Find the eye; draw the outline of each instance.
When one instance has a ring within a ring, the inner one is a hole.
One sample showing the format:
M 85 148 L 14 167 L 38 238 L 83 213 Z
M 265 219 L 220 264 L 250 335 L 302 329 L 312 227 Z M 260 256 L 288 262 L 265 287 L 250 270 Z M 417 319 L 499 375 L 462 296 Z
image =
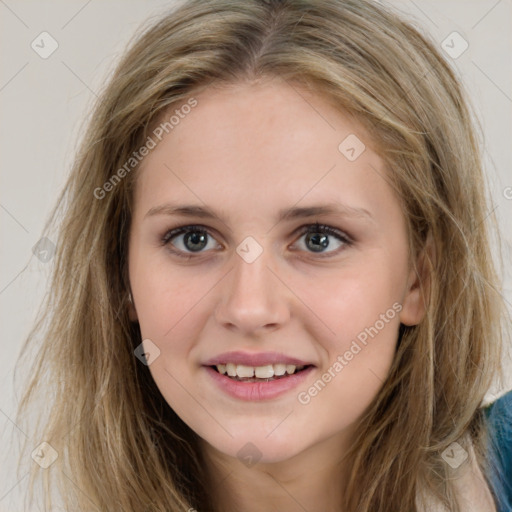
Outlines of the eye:
M 203 249 L 210 249 L 221 247 L 217 244 L 210 244 L 214 239 L 204 227 L 192 225 L 190 226 L 185 226 L 168 231 L 162 238 L 162 245 L 167 245 L 171 251 L 179 256 L 187 258 L 193 257 L 193 253 L 198 253 L 203 252 Z M 176 244 L 173 240 L 177 240 Z
M 329 256 L 333 253 L 338 253 L 343 247 L 352 245 L 352 240 L 344 233 L 332 227 L 316 223 L 316 224 L 306 226 L 302 228 L 300 240 L 304 237 L 304 246 L 306 247 L 306 251 L 316 253 L 321 253 L 322 257 L 325 253 L 327 258 Z M 334 245 L 329 238 L 335 238 Z M 326 251 L 327 248 L 332 248 L 333 250 Z
M 195 253 L 199 255 L 207 250 L 222 248 L 219 244 L 214 243 L 214 239 L 206 228 L 196 225 L 189 225 L 176 228 L 169 231 L 164 234 L 161 240 L 162 245 L 167 246 L 172 253 L 187 259 L 193 258 Z M 316 223 L 299 228 L 300 232 L 300 240 L 305 237 L 304 244 L 306 252 L 318 253 L 321 257 L 327 257 L 333 253 L 337 254 L 343 247 L 352 245 L 352 241 L 349 236 L 335 228 Z M 330 238 L 335 238 L 334 245 Z M 327 248 L 334 250 L 326 251 Z

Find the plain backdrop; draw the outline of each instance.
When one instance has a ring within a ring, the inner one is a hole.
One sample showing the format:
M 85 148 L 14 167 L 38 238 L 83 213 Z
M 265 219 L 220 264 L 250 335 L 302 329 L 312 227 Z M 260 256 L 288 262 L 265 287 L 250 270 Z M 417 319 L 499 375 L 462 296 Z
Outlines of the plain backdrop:
M 14 455 L 6 455 L 12 442 L 26 435 L 14 424 L 14 412 L 18 397 L 14 392 L 12 378 L 17 356 L 34 318 L 38 304 L 46 292 L 47 277 L 51 264 L 34 257 L 33 248 L 41 237 L 41 230 L 68 173 L 83 125 L 83 120 L 104 81 L 140 23 L 165 11 L 173 3 L 156 0 L 89 0 L 33 1 L 0 0 L 1 67 L 0 72 L 1 129 L 0 140 L 1 169 L 0 210 L 1 241 L 0 304 L 1 315 L 0 412 L 0 510 L 22 510 L 19 500 L 26 491 L 27 477 L 18 478 L 14 471 Z M 486 170 L 492 197 L 492 208 L 500 220 L 506 269 L 504 278 L 505 296 L 512 310 L 512 151 L 512 0 L 474 0 L 426 1 L 394 0 L 386 3 L 399 7 L 420 30 L 430 34 L 443 52 L 447 41 L 459 51 L 467 42 L 468 47 L 459 57 L 447 56 L 466 86 L 483 128 Z M 56 44 L 56 49 L 50 56 L 45 56 Z M 34 448 L 41 440 L 33 440 Z

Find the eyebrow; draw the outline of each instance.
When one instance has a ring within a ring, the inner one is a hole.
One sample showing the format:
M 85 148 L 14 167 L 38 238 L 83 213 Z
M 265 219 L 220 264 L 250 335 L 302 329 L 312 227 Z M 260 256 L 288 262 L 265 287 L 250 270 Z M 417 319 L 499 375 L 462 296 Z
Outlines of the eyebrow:
M 279 210 L 276 220 L 279 222 L 311 217 L 319 215 L 324 215 L 335 214 L 347 217 L 359 218 L 374 222 L 374 218 L 368 210 L 338 203 L 331 203 L 320 205 L 314 205 L 306 207 L 292 207 Z M 197 217 L 207 219 L 215 219 L 224 222 L 222 216 L 210 208 L 197 205 L 178 205 L 170 203 L 166 203 L 152 208 L 146 213 L 145 218 L 157 215 L 177 215 L 191 217 Z

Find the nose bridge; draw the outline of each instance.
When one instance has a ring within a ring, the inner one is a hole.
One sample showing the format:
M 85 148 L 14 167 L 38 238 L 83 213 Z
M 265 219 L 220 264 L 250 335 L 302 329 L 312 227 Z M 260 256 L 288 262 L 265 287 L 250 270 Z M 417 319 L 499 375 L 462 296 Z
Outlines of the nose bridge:
M 243 331 L 250 331 L 269 326 L 275 327 L 279 324 L 285 322 L 289 316 L 289 305 L 286 298 L 283 294 L 283 289 L 271 268 L 276 266 L 272 264 L 272 251 L 268 248 L 264 248 L 251 237 L 247 237 L 238 247 L 233 259 L 234 267 L 224 285 L 223 296 L 217 309 L 217 318 L 220 323 L 231 328 L 236 327 Z

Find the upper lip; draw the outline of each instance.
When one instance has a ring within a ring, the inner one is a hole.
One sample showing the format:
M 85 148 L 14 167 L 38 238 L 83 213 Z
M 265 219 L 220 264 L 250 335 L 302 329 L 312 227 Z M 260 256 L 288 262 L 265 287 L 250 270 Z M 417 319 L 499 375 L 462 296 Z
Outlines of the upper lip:
M 276 352 L 269 352 L 251 353 L 240 351 L 229 352 L 223 353 L 208 360 L 203 364 L 206 366 L 214 366 L 220 364 L 224 364 L 231 363 L 255 367 L 281 363 L 299 366 L 303 366 L 312 365 L 312 363 L 305 361 Z

